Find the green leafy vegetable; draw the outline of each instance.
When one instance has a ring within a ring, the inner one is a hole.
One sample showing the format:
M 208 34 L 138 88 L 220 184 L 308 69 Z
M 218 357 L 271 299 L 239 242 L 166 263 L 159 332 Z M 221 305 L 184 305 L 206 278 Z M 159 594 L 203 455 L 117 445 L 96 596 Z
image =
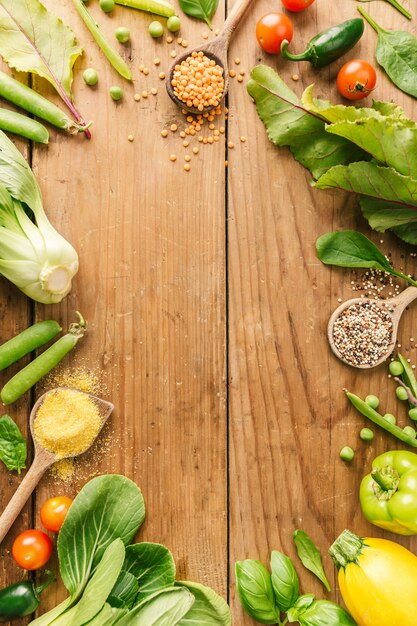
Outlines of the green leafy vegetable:
M 192 17 L 205 21 L 211 30 L 213 28 L 212 24 L 211 19 L 217 9 L 219 0 L 179 0 L 180 5 L 185 14 Z
M 115 0 L 117 4 L 132 8 L 137 9 L 148 12 L 165 17 L 170 17 L 175 15 L 175 10 L 173 6 L 166 0 Z
M 195 600 L 193 594 L 189 592 L 186 588 L 176 587 L 165 589 L 145 599 L 131 611 L 117 622 L 117 626 L 176 626 L 180 621 L 188 612 L 192 606 Z
M 275 624 L 280 621 L 280 613 L 275 601 L 274 591 L 270 574 L 261 562 L 249 559 L 242 561 L 236 562 L 235 568 L 236 572 L 236 585 L 238 594 L 242 605 L 247 614 L 258 622 L 265 624 Z
M 398 11 L 404 16 L 408 19 L 410 20 L 412 19 L 412 15 L 396 0 L 383 0 L 389 4 Z M 364 3 L 367 2 L 371 2 L 375 0 L 358 0 L 356 1 Z
M 12 0 L 0 0 L 0 27 L 2 34 L 0 41 L 0 53 L 10 67 L 22 72 L 30 72 L 38 75 L 48 80 L 55 88 L 81 126 L 86 126 L 84 121 L 72 102 L 73 65 L 82 52 L 82 48 L 77 44 L 74 34 L 71 29 L 49 11 L 37 0 L 25 0 L 25 2 L 16 2 Z M 89 131 L 85 133 L 90 136 Z
M 126 550 L 126 556 L 123 568 L 126 572 L 133 574 L 138 582 L 139 588 L 137 599 L 141 600 L 145 597 L 157 591 L 174 585 L 176 571 L 173 557 L 169 550 L 163 545 L 149 542 L 144 542 L 129 546 Z
M 22 155 L 4 133 L 0 131 L 0 274 L 12 282 L 28 296 L 37 301 L 47 304 L 60 302 L 71 289 L 71 281 L 78 269 L 78 258 L 74 249 L 62 236 L 57 233 L 48 220 L 43 209 L 41 193 L 33 174 Z
M 288 610 L 287 615 L 291 624 L 294 621 L 298 621 L 300 617 L 314 602 L 315 596 L 311 593 L 309 594 L 305 594 L 299 597 L 291 608 Z
M 180 621 L 178 626 L 232 626 L 230 610 L 225 600 L 216 593 L 210 588 L 197 583 L 188 582 L 177 582 L 176 585 L 186 588 L 193 594 L 195 601 L 190 609 Z
M 303 530 L 296 530 L 293 535 L 293 539 L 296 547 L 297 553 L 303 565 L 317 577 L 324 585 L 327 591 L 331 591 L 330 586 L 324 571 L 321 555 L 319 550 L 309 536 Z
M 134 605 L 139 589 L 139 584 L 135 576 L 131 573 L 122 570 L 107 600 L 110 605 L 117 608 L 124 607 L 130 608 Z
M 365 152 L 346 140 L 326 134 L 324 121 L 316 115 L 306 110 L 293 92 L 271 67 L 260 65 L 253 69 L 247 87 L 248 92 L 255 101 L 258 114 L 266 127 L 269 139 L 277 146 L 288 146 L 296 159 L 305 167 L 310 170 L 315 179 L 335 165 L 348 163 L 369 158 Z
M 83 0 L 73 0 L 73 3 L 84 23 L 90 32 L 108 60 L 117 72 L 124 78 L 131 80 L 132 76 L 129 68 L 125 62 L 119 54 L 107 40 L 102 33 L 99 27 L 85 6 Z
M 299 615 L 298 620 L 301 626 L 329 626 L 330 624 L 340 626 L 356 626 L 356 623 L 353 619 L 343 608 L 332 602 L 323 600 L 314 601 L 314 602 Z
M 291 559 L 281 552 L 276 551 L 272 551 L 271 556 L 271 562 L 272 582 L 276 603 L 280 611 L 284 612 L 289 610 L 297 600 L 299 592 L 299 580 Z
M 395 85 L 404 92 L 412 96 L 417 97 L 417 40 L 410 32 L 386 30 L 379 26 L 362 7 L 357 7 L 360 13 L 378 34 L 378 38 L 376 50 L 376 58 L 378 62 L 383 68 Z
M 27 447 L 26 442 L 17 426 L 11 417 L 7 415 L 5 415 L 0 418 L 0 458 L 9 471 L 16 471 L 20 474 L 21 470 L 26 468 L 25 467 L 27 452 Z

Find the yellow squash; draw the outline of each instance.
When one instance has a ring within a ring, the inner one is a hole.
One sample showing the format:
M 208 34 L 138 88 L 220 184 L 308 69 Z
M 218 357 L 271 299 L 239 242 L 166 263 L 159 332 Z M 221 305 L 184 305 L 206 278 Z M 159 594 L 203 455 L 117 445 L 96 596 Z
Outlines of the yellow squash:
M 335 542 L 329 551 L 339 571 L 338 579 L 341 593 L 348 610 L 359 626 L 417 626 L 417 556 L 399 544 L 388 540 L 372 538 L 360 538 L 346 529 Z

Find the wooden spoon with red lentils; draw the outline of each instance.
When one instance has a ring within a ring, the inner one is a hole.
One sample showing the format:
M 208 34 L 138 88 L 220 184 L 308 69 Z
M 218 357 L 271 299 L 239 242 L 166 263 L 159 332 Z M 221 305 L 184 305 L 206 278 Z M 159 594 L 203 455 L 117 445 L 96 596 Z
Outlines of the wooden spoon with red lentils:
M 229 82 L 228 59 L 228 49 L 231 37 L 239 24 L 247 8 L 252 4 L 254 0 L 237 0 L 234 5 L 218 37 L 207 44 L 203 48 L 199 46 L 181 56 L 171 65 L 166 78 L 166 88 L 169 96 L 179 107 L 196 114 L 208 111 L 218 107 L 228 91 Z

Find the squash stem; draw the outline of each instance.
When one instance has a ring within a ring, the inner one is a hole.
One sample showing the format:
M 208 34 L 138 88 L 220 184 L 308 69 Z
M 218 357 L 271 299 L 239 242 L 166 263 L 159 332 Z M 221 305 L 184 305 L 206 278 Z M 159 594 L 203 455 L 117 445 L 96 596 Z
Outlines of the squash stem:
M 339 537 L 338 537 L 330 548 L 329 553 L 335 564 L 338 569 L 347 567 L 348 563 L 356 562 L 362 551 L 363 545 L 363 540 L 350 531 L 345 529 Z

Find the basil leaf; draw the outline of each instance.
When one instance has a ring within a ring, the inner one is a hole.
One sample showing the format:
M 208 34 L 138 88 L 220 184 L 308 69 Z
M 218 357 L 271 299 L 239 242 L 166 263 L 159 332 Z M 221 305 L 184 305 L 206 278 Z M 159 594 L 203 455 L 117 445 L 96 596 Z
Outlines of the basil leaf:
M 211 19 L 217 9 L 219 0 L 179 0 L 180 5 L 182 10 L 189 16 L 205 21 L 212 31 L 213 25 L 212 27 Z
M 287 615 L 288 619 L 290 623 L 292 622 L 299 621 L 300 617 L 313 603 L 315 598 L 314 594 L 304 594 L 298 598 L 294 605 L 288 610 Z
M 280 611 L 285 612 L 294 605 L 298 597 L 299 591 L 299 580 L 293 564 L 290 558 L 284 554 L 278 551 L 272 551 L 271 558 L 272 585 L 274 590 L 275 600 Z
M 343 626 L 356 626 L 356 623 L 353 619 L 343 608 L 336 604 L 329 601 L 320 600 L 313 602 L 309 608 L 298 617 L 301 626 L 328 626 L 332 625 Z
M 123 569 L 128 572 L 134 575 L 137 580 L 139 587 L 139 591 L 136 599 L 136 603 L 145 597 L 155 592 L 174 585 L 176 572 L 174 560 L 170 551 L 164 546 L 160 544 L 147 542 L 129 545 L 126 550 L 126 557 Z
M 231 612 L 225 600 L 210 588 L 200 584 L 186 581 L 187 582 L 177 582 L 176 586 L 185 587 L 194 595 L 195 601 L 191 608 L 178 624 L 178 626 L 231 626 Z
M 412 96 L 417 97 L 417 40 L 410 32 L 402 31 L 385 30 L 376 23 L 363 8 L 357 7 L 360 13 L 378 34 L 378 38 L 376 50 L 376 58 L 378 62 L 383 68 L 395 85 L 404 92 Z
M 333 166 L 359 160 L 363 161 L 369 158 L 365 152 L 350 142 L 342 138 L 326 133 L 324 121 L 304 108 L 296 95 L 285 83 L 273 69 L 260 64 L 251 71 L 251 79 L 248 83 L 247 88 L 249 95 L 254 99 L 258 115 L 264 124 L 270 141 L 276 145 L 289 147 L 295 158 L 299 162 L 310 171 L 314 178 L 318 178 Z
M 27 445 L 19 429 L 13 420 L 9 415 L 5 415 L 0 418 L 0 459 L 1 459 L 9 471 L 16 471 L 20 474 L 22 469 L 25 469 L 25 465 L 27 453 Z
M 272 585 L 271 576 L 263 564 L 256 560 L 248 560 L 240 561 L 235 564 L 237 590 L 242 606 L 248 615 L 257 621 L 264 624 L 275 624 L 279 621 L 280 613 L 275 602 L 274 591 Z
M 324 585 L 327 591 L 331 590 L 330 586 L 324 571 L 321 555 L 319 550 L 309 536 L 303 530 L 296 530 L 293 534 L 293 538 L 299 558 L 305 567 L 315 575 Z

